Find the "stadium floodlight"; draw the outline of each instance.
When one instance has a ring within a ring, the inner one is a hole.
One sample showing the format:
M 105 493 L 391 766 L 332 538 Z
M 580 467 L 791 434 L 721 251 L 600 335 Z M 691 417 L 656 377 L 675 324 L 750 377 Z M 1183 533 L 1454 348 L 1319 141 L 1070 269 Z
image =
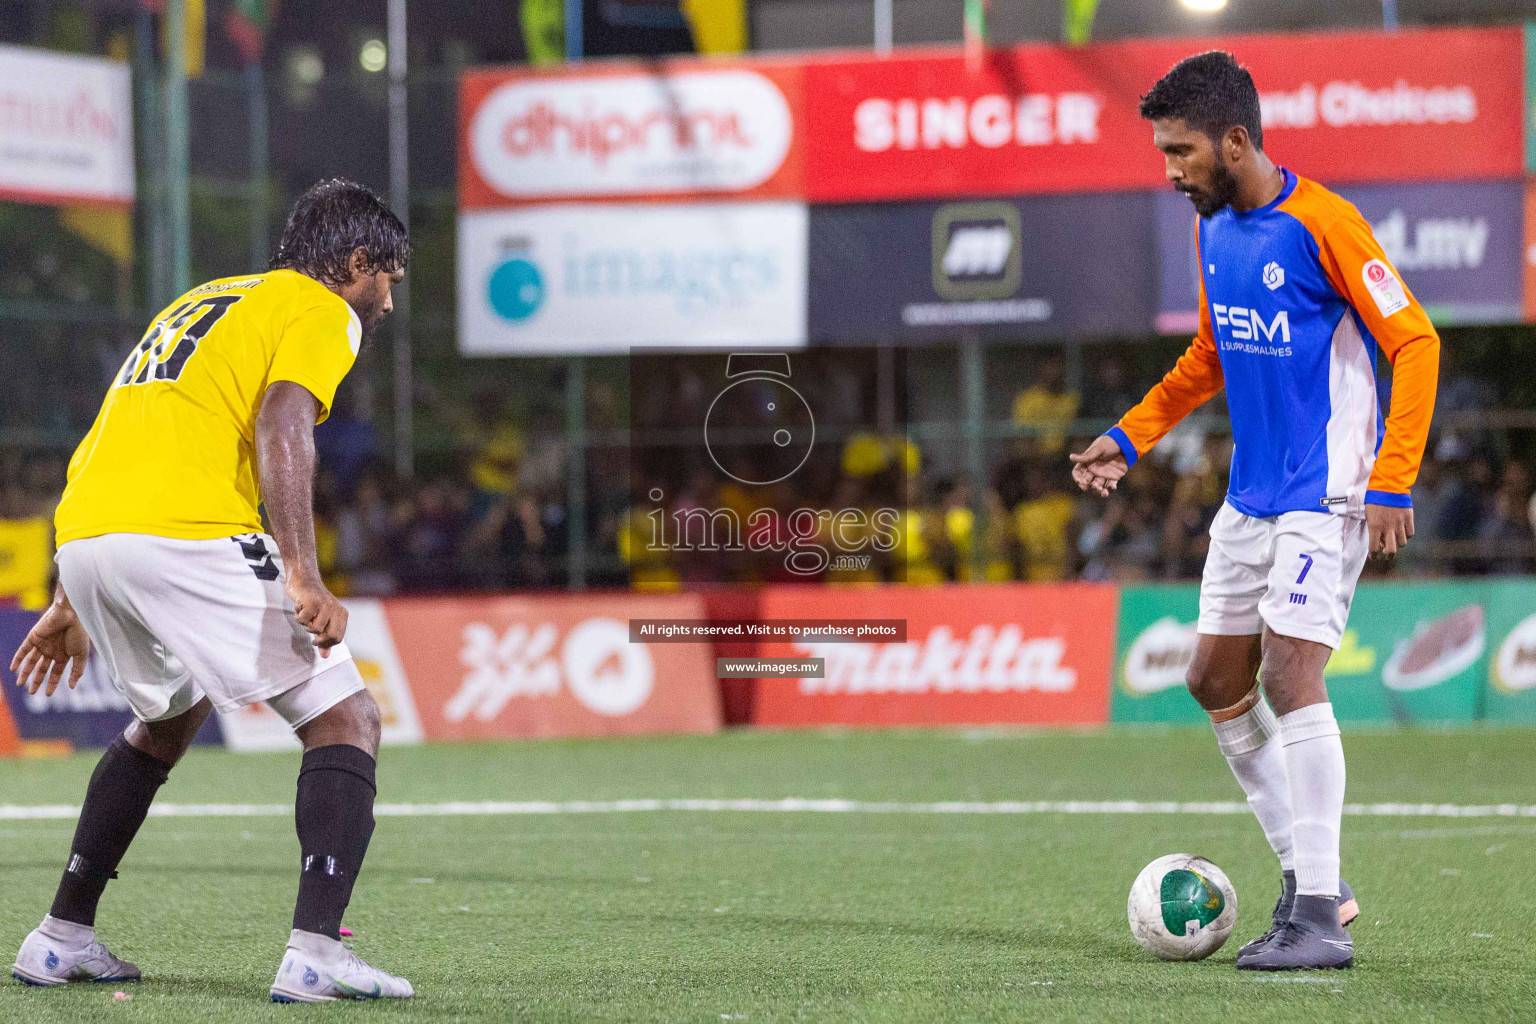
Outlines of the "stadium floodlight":
M 383 71 L 387 64 L 387 50 L 384 42 L 378 39 L 370 39 L 362 44 L 359 56 L 359 62 L 364 70 L 373 73 Z
M 1190 11 L 1205 13 L 1219 12 L 1227 6 L 1227 0 L 1182 0 L 1183 5 Z

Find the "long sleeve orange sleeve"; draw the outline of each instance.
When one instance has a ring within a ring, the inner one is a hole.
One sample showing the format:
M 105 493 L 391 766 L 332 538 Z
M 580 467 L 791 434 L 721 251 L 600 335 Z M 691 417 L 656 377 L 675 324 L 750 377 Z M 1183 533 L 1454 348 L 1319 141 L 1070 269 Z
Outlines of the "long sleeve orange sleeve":
M 1133 465 L 1141 455 L 1153 447 L 1188 414 L 1219 392 L 1225 382 L 1215 344 L 1203 280 L 1199 289 L 1199 318 L 1197 332 L 1189 347 L 1163 379 L 1151 389 L 1141 402 L 1126 413 L 1108 433 L 1119 445 L 1128 463 Z
M 1323 234 L 1321 258 L 1333 286 L 1347 298 L 1393 367 L 1392 393 L 1385 431 L 1368 485 L 1365 503 L 1410 507 L 1409 493 L 1418 473 L 1427 440 L 1437 392 L 1440 340 L 1427 314 L 1401 280 L 1363 218 L 1357 215 L 1340 218 Z

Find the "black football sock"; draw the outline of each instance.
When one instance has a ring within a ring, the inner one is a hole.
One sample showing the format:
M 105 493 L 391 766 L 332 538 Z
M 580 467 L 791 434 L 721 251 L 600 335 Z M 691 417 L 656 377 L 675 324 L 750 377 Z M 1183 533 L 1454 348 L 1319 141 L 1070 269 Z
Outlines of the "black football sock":
M 301 849 L 301 875 L 292 928 L 339 939 L 340 925 L 374 828 L 375 759 L 357 746 L 338 744 L 309 749 L 304 755 L 297 786 L 296 823 Z
M 135 748 L 120 735 L 107 749 L 92 774 L 73 839 L 70 857 L 50 911 L 53 918 L 93 927 L 98 902 L 109 879 L 116 877 L 117 866 L 142 824 L 157 791 L 167 779 L 171 766 Z

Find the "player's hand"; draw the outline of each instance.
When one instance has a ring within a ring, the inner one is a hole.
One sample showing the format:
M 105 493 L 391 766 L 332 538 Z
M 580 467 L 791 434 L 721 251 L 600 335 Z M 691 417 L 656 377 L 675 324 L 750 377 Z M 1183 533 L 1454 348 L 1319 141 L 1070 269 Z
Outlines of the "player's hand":
M 89 639 L 74 610 L 60 590 L 54 601 L 29 632 L 12 659 L 10 667 L 16 675 L 16 683 L 32 694 L 45 687 L 45 695 L 52 696 L 68 668 L 68 686 L 74 688 L 83 673 L 89 648 Z
M 1128 472 L 1129 466 L 1120 446 L 1110 436 L 1099 436 L 1083 453 L 1073 453 L 1068 456 L 1073 463 L 1072 476 L 1082 491 L 1090 490 L 1106 498 L 1117 486 L 1119 481 Z
M 1389 559 L 1402 549 L 1414 534 L 1414 520 L 1412 508 L 1367 504 L 1364 510 L 1369 533 L 1369 554 L 1375 558 Z
M 344 640 L 348 622 L 348 611 L 342 604 L 319 580 L 309 581 L 290 576 L 285 585 L 287 595 L 294 605 L 297 620 L 311 633 L 314 645 L 319 648 L 322 657 L 328 657 L 330 648 Z

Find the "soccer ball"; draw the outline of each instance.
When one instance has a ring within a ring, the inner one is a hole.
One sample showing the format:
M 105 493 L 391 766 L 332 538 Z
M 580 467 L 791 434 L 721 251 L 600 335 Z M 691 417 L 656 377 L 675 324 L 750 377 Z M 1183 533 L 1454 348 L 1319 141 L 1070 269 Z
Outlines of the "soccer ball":
M 1232 930 L 1236 919 L 1236 893 L 1223 871 L 1205 858 L 1184 854 L 1172 854 L 1155 859 L 1140 872 L 1131 889 L 1128 902 L 1128 918 L 1132 935 L 1145 950 L 1166 961 L 1190 961 L 1204 959 L 1222 946 Z

